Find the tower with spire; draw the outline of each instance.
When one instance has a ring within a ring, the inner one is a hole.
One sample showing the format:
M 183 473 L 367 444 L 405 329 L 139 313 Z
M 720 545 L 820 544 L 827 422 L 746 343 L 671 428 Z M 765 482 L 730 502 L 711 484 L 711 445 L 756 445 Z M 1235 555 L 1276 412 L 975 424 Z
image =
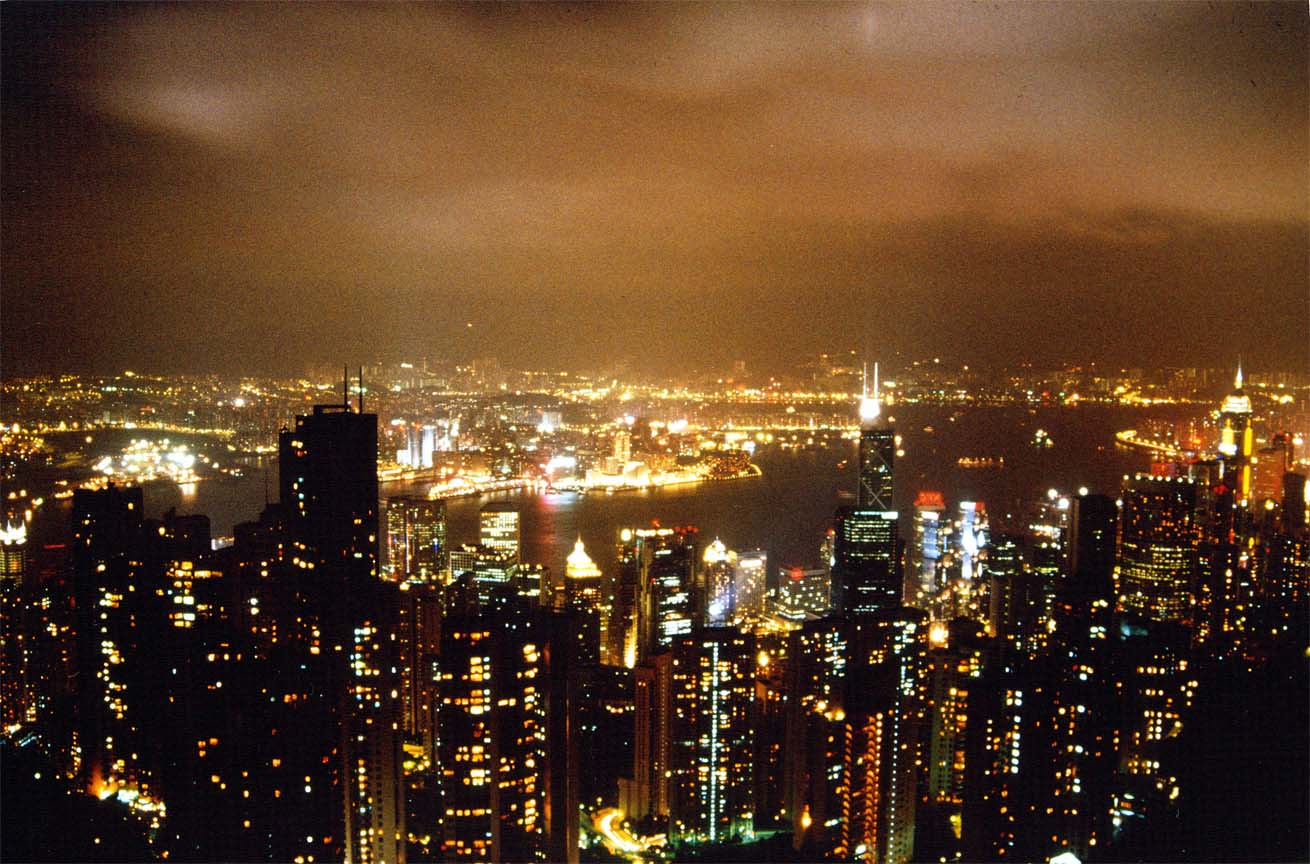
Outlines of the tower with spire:
M 895 435 L 883 415 L 877 368 L 875 363 L 873 389 L 870 394 L 866 366 L 859 411 L 860 424 L 857 505 L 840 507 L 836 513 L 834 557 L 832 573 L 832 606 L 848 616 L 872 613 L 900 606 L 902 586 L 898 552 L 897 512 L 893 509 L 893 472 L 895 452 Z
M 883 416 L 877 364 L 875 362 L 872 394 L 868 386 L 868 370 L 865 364 L 863 391 L 859 404 L 860 433 L 859 442 L 859 487 L 857 493 L 858 507 L 887 511 L 895 509 L 892 502 L 895 447 L 895 435 Z
M 1249 396 L 1245 393 L 1242 367 L 1239 359 L 1234 381 L 1234 390 L 1226 396 L 1219 410 L 1221 429 L 1218 451 L 1225 464 L 1225 474 L 1231 487 L 1239 492 L 1239 501 L 1248 500 L 1251 488 L 1251 456 L 1253 451 L 1252 404 Z

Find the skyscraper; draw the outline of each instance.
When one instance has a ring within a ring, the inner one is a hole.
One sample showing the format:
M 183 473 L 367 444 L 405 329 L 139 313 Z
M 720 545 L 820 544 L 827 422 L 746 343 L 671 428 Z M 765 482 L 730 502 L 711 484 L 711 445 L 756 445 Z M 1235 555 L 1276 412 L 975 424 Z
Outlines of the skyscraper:
M 859 406 L 860 431 L 859 444 L 859 486 L 857 494 L 857 505 L 862 508 L 886 511 L 894 510 L 893 497 L 893 470 L 896 446 L 895 437 L 882 414 L 882 408 L 878 377 L 878 367 L 875 362 L 874 373 L 874 389 L 871 396 L 868 391 L 866 378 L 865 388 Z
M 754 694 L 756 657 L 754 636 L 731 627 L 706 627 L 676 641 L 672 652 L 671 789 L 671 830 L 676 840 L 712 842 L 753 835 L 753 807 L 751 710 Z
M 333 689 L 326 700 L 338 726 L 341 745 L 337 755 L 343 812 L 344 857 L 348 864 L 403 864 L 406 850 L 400 732 L 398 661 L 394 653 L 398 600 L 394 587 L 380 583 L 376 415 L 362 413 L 362 394 L 357 412 L 348 404 L 315 406 L 311 415 L 297 415 L 294 428 L 279 432 L 280 486 L 293 566 L 312 574 L 309 602 L 319 611 L 322 637 L 332 669 L 329 678 Z
M 485 547 L 499 552 L 512 553 L 515 562 L 521 560 L 520 515 L 515 505 L 503 502 L 494 502 L 484 506 L 479 512 L 480 544 Z
M 1250 398 L 1244 391 L 1243 374 L 1239 363 L 1234 382 L 1234 390 L 1226 396 L 1220 408 L 1221 436 L 1218 449 L 1228 468 L 1225 472 L 1225 479 L 1229 486 L 1237 490 L 1239 504 L 1249 499 L 1252 487 L 1252 473 L 1251 459 L 1253 450 L 1252 405 Z
M 1197 491 L 1195 482 L 1186 478 L 1170 478 L 1138 474 L 1124 482 L 1122 523 L 1119 554 L 1120 568 L 1119 600 L 1124 609 L 1154 620 L 1176 621 L 1190 616 L 1197 549 L 1197 535 L 1194 523 Z
M 1069 521 L 1065 582 L 1067 587 L 1082 586 L 1100 592 L 1101 597 L 1108 594 L 1113 574 L 1116 550 L 1116 530 L 1118 522 L 1118 512 L 1114 500 L 1104 495 L 1083 494 L 1073 498 Z
M 846 614 L 863 614 L 901 606 L 902 580 L 897 558 L 897 512 L 846 506 L 838 509 L 836 522 L 835 559 L 832 574 L 833 607 Z
M 834 562 L 832 574 L 833 607 L 844 614 L 866 613 L 901 606 L 903 581 L 899 566 L 897 513 L 892 504 L 895 439 L 883 416 L 875 363 L 873 394 L 868 394 L 867 383 L 859 405 L 860 430 L 859 449 L 859 483 L 856 507 L 840 507 L 836 515 Z
M 581 647 L 579 655 L 581 661 L 594 664 L 600 662 L 600 648 L 605 640 L 604 628 L 608 622 L 608 615 L 604 603 L 605 597 L 602 586 L 602 573 L 586 552 L 580 536 L 566 561 L 563 597 L 563 607 L 578 613 L 575 622 L 580 627 Z
M 943 553 L 941 524 L 945 506 L 942 493 L 931 491 L 920 491 L 914 503 L 913 540 L 909 564 L 911 576 L 906 585 L 906 601 L 922 609 L 937 590 L 937 568 Z
M 446 565 L 447 545 L 446 509 L 444 501 L 417 497 L 397 496 L 386 499 L 386 557 L 383 569 L 393 581 L 435 581 Z
M 334 577 L 375 577 L 378 573 L 378 545 L 377 416 L 352 411 L 349 405 L 315 405 L 312 414 L 296 416 L 294 429 L 283 428 L 279 436 L 279 469 L 281 496 L 292 546 L 292 562 L 302 568 L 327 572 Z
M 438 748 L 440 847 L 443 860 L 524 861 L 542 858 L 546 829 L 543 809 L 546 720 L 544 661 L 533 618 L 520 617 L 509 627 L 498 616 L 467 606 L 443 623 L 438 671 Z
M 697 560 L 695 528 L 689 526 L 677 529 L 646 529 L 637 532 L 639 565 L 637 615 L 637 657 L 642 660 L 651 653 L 669 648 L 677 636 L 690 634 L 695 616 L 694 593 Z

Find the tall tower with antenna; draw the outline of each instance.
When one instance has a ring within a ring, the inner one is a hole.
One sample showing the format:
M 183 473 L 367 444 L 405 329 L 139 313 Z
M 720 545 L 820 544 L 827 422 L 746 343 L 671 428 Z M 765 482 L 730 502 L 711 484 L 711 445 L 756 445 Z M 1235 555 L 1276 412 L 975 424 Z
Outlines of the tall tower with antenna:
M 897 512 L 893 508 L 893 471 L 895 452 L 895 435 L 883 415 L 877 365 L 875 363 L 873 391 L 869 392 L 867 372 L 859 405 L 860 430 L 857 504 L 838 508 L 835 521 L 834 562 L 832 572 L 832 606 L 844 614 L 861 615 L 898 607 L 901 601 L 902 587 L 898 550 Z
M 858 507 L 886 511 L 893 510 L 893 473 L 895 453 L 895 436 L 883 415 L 877 363 L 874 363 L 873 393 L 869 393 L 867 367 L 866 363 L 863 391 L 859 406 L 860 431 L 859 444 L 859 487 L 857 493 Z

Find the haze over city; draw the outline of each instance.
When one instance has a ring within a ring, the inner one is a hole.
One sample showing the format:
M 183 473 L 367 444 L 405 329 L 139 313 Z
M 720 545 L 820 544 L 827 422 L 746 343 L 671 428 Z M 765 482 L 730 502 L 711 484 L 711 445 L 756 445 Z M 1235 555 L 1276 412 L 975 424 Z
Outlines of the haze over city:
M 514 5 L 8 5 L 3 16 L 3 372 L 121 371 L 301 372 L 308 363 L 427 355 L 592 368 L 619 361 L 660 373 L 744 360 L 766 370 L 819 343 L 884 354 L 942 355 L 978 364 L 1096 362 L 1135 366 L 1212 364 L 1216 341 L 1252 368 L 1310 369 L 1306 7 L 1299 3 Z
M 1310 861 L 1310 10 L 1302 3 L 68 4 L 0 1 L 0 861 L 393 864 L 765 862 L 854 864 Z

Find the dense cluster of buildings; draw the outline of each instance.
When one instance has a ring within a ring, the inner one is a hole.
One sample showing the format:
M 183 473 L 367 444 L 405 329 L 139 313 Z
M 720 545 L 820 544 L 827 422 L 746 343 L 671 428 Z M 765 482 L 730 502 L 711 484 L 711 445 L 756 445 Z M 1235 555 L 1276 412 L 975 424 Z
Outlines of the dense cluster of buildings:
M 441 500 L 378 497 L 378 417 L 348 403 L 316 406 L 280 432 L 279 500 L 216 551 L 204 516 L 144 517 L 141 489 L 114 486 L 75 493 L 68 542 L 29 550 L 7 534 L 3 564 L 3 725 L 15 741 L 43 748 L 65 783 L 130 809 L 158 853 L 172 860 L 394 861 L 578 861 L 581 846 L 602 844 L 629 857 L 785 835 L 797 860 L 1046 860 L 1066 852 L 1083 860 L 1109 857 L 1120 836 L 1170 810 L 1182 794 L 1172 753 L 1198 689 L 1197 665 L 1220 660 L 1257 664 L 1272 644 L 1304 644 L 1310 563 L 1305 476 L 1295 472 L 1291 441 L 1274 436 L 1257 452 L 1241 378 L 1221 410 L 1222 437 L 1213 456 L 1126 478 L 1117 494 L 1052 495 L 1022 533 L 991 531 L 983 505 L 920 494 L 905 540 L 892 502 L 898 442 L 883 413 L 877 374 L 860 405 L 858 488 L 853 503 L 837 507 L 820 569 L 770 568 L 766 554 L 705 541 L 694 527 L 629 526 L 615 536 L 616 570 L 603 574 L 579 539 L 560 574 L 523 561 L 518 512 L 504 504 L 483 508 L 477 544 L 452 544 Z M 421 431 L 406 455 L 423 463 L 432 443 Z M 592 818 L 607 807 L 619 811 L 626 833 L 616 839 L 612 818 Z

